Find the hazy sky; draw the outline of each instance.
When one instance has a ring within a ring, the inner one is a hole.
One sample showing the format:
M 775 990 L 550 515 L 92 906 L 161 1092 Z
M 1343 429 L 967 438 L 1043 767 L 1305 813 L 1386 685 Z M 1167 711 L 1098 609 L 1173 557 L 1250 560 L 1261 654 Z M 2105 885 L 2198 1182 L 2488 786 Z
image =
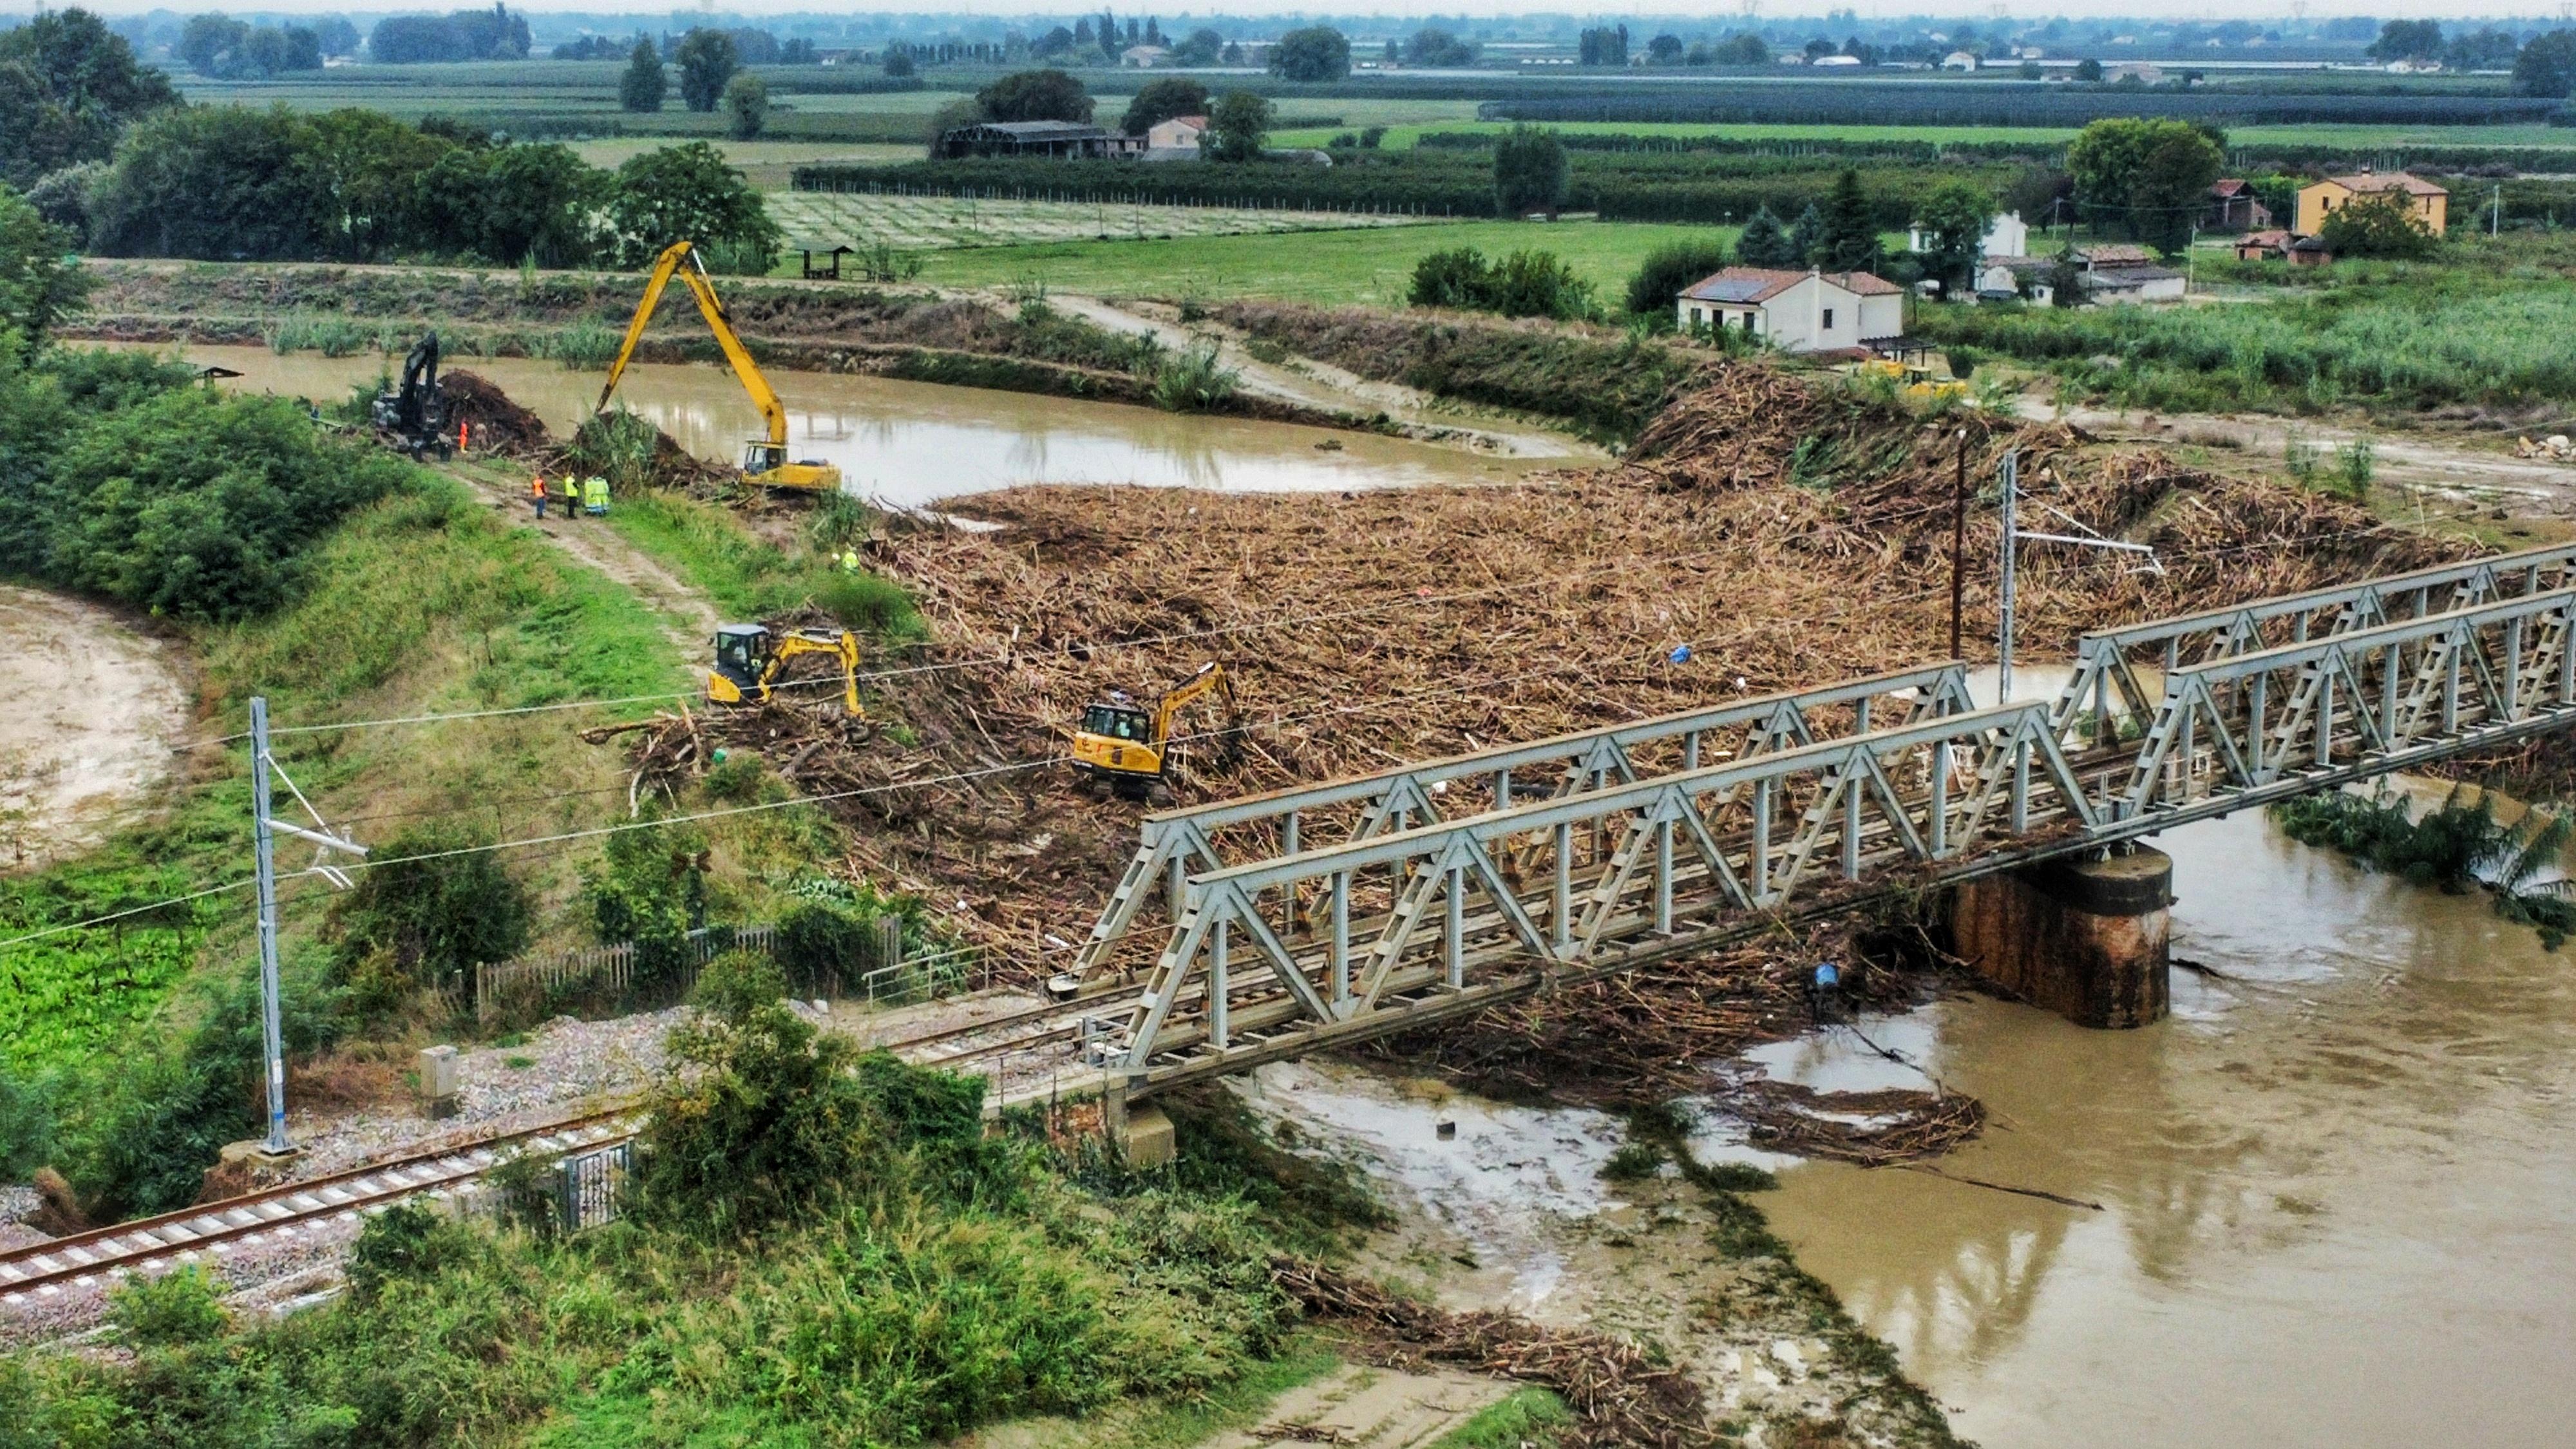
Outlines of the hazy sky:
M 1380 0 L 1376 3 L 1317 7 L 1252 0 L 1199 1 L 1184 10 L 1133 0 L 1108 6 L 1120 13 L 1155 13 L 1167 22 L 1189 13 L 1251 15 L 1309 10 L 1394 16 L 1493 15 L 1532 11 L 1601 15 L 1606 18 L 1703 18 L 1703 24 L 1719 24 L 1741 13 L 1741 3 L 1678 5 L 1668 0 L 1627 10 L 1566 0 L 1553 4 L 1460 3 L 1456 0 Z M 1937 3 L 1933 0 L 1845 0 L 1845 5 L 1868 17 L 1932 14 L 1982 19 L 1993 15 L 2094 17 L 2127 16 L 2204 20 L 2288 18 L 2295 0 L 2248 0 L 2244 3 L 2121 4 L 2118 0 L 2073 0 L 2069 3 Z M 992 0 L 976 5 L 871 1 L 830 6 L 814 0 L 726 0 L 711 8 L 740 14 L 914 12 L 1063 16 L 1096 11 L 1102 6 L 1077 0 Z M 137 13 L 161 7 L 188 14 L 200 9 L 364 15 L 459 8 L 475 0 L 433 0 L 416 5 L 367 0 L 352 4 L 323 0 L 93 0 L 87 7 L 108 14 Z M 2500 10 L 2493 0 L 2389 0 L 2382 4 L 2298 5 L 2310 20 L 2346 13 L 2413 19 L 2561 18 L 2571 8 L 2560 0 Z M 568 10 L 664 17 L 687 10 L 689 5 L 620 5 L 611 0 L 512 0 L 512 10 Z M 1812 0 L 1759 0 L 1759 13 L 1771 16 L 1819 15 L 1839 5 Z M 0 0 L 0 13 L 27 14 L 38 8 L 26 0 Z

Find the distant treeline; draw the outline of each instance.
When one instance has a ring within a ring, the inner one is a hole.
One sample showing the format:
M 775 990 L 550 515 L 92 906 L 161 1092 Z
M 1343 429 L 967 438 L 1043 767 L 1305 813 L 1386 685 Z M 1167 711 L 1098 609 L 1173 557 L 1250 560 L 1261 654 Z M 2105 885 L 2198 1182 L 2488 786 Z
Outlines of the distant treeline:
M 1132 163 L 994 159 L 912 163 L 886 167 L 806 166 L 792 173 L 796 190 L 836 191 L 903 188 L 936 193 L 1210 205 L 1247 204 L 1319 209 L 1347 208 L 1475 217 L 1497 214 L 1491 164 L 1480 154 L 1433 150 L 1405 152 L 1346 152 L 1329 168 L 1296 162 L 1138 166 Z M 1721 167 L 1701 155 L 1582 151 L 1571 156 L 1567 210 L 1596 212 L 1606 219 L 1721 224 L 1744 222 L 1763 206 L 1786 218 L 1823 199 L 1844 166 L 1859 169 L 1875 223 L 1886 231 L 1905 227 L 1920 196 L 1943 181 L 1964 175 L 2003 188 L 2017 170 L 2001 163 L 1933 170 L 1900 158 L 1736 158 Z
M 1969 161 L 2061 163 L 2065 143 L 2029 140 L 1931 142 L 1894 139 L 1761 138 L 1708 135 L 1674 136 L 1632 133 L 1556 132 L 1559 143 L 1569 151 L 1693 154 L 1754 158 L 1794 167 L 1820 165 L 1836 159 L 1882 159 L 1921 165 Z M 2414 145 L 2396 149 L 2268 142 L 2241 143 L 2231 140 L 2225 146 L 2231 173 L 2260 170 L 2407 169 L 2473 178 L 2576 174 L 2576 148 Z M 1499 132 L 1429 132 L 1417 138 L 1417 148 L 1458 152 L 1490 152 Z
M 1479 106 L 1479 119 L 1542 122 L 1739 123 L 2077 127 L 2104 117 L 2171 118 L 2229 124 L 2371 123 L 2425 125 L 2538 124 L 2567 104 L 2561 100 L 2462 94 L 2270 94 L 2250 91 L 2104 87 L 1954 81 L 1907 83 L 1850 82 L 1702 91 L 1692 94 L 1610 93 L 1487 101 Z

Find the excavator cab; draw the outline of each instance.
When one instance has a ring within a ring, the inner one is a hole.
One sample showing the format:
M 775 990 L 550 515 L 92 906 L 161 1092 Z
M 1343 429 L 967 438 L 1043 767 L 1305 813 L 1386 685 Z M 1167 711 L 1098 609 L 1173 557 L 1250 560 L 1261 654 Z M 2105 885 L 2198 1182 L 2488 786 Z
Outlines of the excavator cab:
M 379 430 L 390 435 L 417 461 L 434 449 L 442 461 L 452 456 L 453 444 L 446 432 L 444 399 L 439 386 L 440 344 L 434 330 L 423 337 L 407 354 L 399 387 L 376 396 L 372 406 L 372 421 Z
M 1170 733 L 1172 721 L 1182 708 L 1212 690 L 1223 690 L 1230 709 L 1234 697 L 1223 665 L 1212 662 L 1203 666 L 1190 680 L 1166 693 L 1150 711 L 1119 690 L 1085 708 L 1072 742 L 1072 762 L 1077 772 L 1129 798 L 1147 798 L 1164 781 L 1173 751 Z
M 780 632 L 759 624 L 721 625 L 713 639 L 714 665 L 706 680 L 709 701 L 726 706 L 769 701 L 789 661 L 805 654 L 823 654 L 838 663 L 844 688 L 843 701 L 847 718 L 856 720 L 863 717 L 855 681 L 860 655 L 855 635 L 848 631 L 799 630 Z

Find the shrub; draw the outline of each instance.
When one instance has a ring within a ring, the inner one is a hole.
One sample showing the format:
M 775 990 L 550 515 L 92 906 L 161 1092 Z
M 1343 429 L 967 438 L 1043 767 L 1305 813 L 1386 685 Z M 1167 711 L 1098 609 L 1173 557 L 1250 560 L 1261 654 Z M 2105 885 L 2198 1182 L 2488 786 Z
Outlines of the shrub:
M 56 1120 L 51 1085 L 44 1080 L 18 1077 L 0 1069 L 0 1180 L 20 1181 L 51 1160 Z
M 911 598 L 901 586 L 876 574 L 836 572 L 827 577 L 813 589 L 813 602 L 851 630 L 890 640 L 914 637 L 922 631 L 921 621 Z
M 1491 267 L 1479 250 L 1470 246 L 1431 252 L 1416 261 L 1407 298 L 1413 306 L 1478 309 L 1490 288 Z
M 604 943 L 633 942 L 637 948 L 637 977 L 641 982 L 668 977 L 680 967 L 688 932 L 705 924 L 709 847 L 704 835 L 690 825 L 659 825 L 609 834 L 601 863 L 584 879 L 598 937 Z
M 434 824 L 405 829 L 372 850 L 373 858 L 385 862 L 362 872 L 355 890 L 333 902 L 332 927 L 339 935 L 340 970 L 359 990 L 363 1009 L 383 1012 L 410 992 L 477 965 L 508 961 L 526 946 L 532 913 L 528 895 L 492 851 L 475 849 L 490 842 L 464 827 Z
M 191 1264 L 156 1277 L 139 1274 L 130 1276 L 109 1291 L 110 1318 L 121 1341 L 133 1347 L 164 1347 L 207 1342 L 221 1334 L 229 1324 L 229 1316 L 219 1301 L 214 1283 L 202 1268 Z
M 1683 289 L 1724 268 L 1728 262 L 1723 244 L 1713 240 L 1673 242 L 1651 251 L 1627 285 L 1625 301 L 1630 314 L 1655 320 L 1661 325 L 1670 326 L 1676 316 L 1676 298 Z
M 1212 342 L 1185 349 L 1158 358 L 1152 370 L 1152 394 L 1158 406 L 1173 412 L 1205 412 L 1223 404 L 1236 391 L 1239 375 L 1218 363 L 1218 346 Z
M 2319 235 L 2337 257 L 2400 260 L 2424 260 L 2439 254 L 2442 242 L 2427 227 L 2418 224 L 2401 195 L 2390 193 L 2356 198 L 2326 217 Z

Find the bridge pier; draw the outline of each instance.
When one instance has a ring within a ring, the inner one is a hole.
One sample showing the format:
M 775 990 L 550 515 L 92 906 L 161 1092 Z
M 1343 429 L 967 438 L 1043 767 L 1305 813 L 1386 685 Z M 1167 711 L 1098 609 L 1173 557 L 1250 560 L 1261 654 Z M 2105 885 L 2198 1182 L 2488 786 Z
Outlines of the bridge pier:
M 1982 977 L 2030 1004 L 2057 1012 L 2076 1024 L 2097 1029 L 2125 1029 L 2148 1025 L 2168 1014 L 2172 858 L 2154 848 L 2139 846 L 2107 858 L 2052 861 L 1964 883 L 1953 890 L 1948 904 L 1953 950 Z

